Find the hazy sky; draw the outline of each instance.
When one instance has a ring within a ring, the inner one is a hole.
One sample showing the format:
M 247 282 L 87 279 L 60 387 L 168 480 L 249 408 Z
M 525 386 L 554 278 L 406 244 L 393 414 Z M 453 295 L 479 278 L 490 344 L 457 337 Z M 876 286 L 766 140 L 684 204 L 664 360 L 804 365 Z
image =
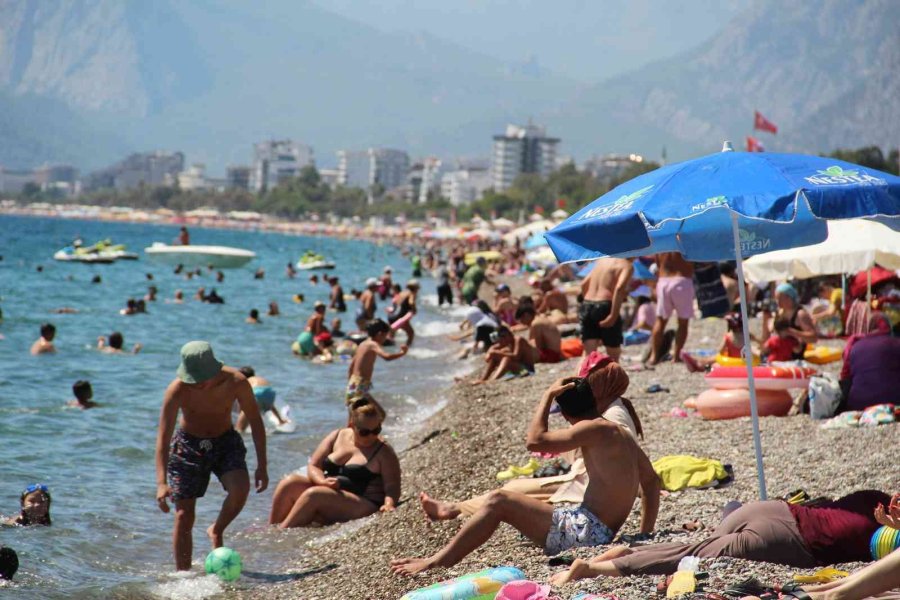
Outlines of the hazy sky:
M 739 12 L 751 4 L 752 0 L 452 0 L 382 0 L 373 3 L 359 0 L 312 0 L 325 9 L 388 31 L 426 32 L 467 47 L 505 60 L 524 62 L 535 58 L 540 66 L 586 82 L 595 82 L 646 63 L 695 46 L 715 33 Z

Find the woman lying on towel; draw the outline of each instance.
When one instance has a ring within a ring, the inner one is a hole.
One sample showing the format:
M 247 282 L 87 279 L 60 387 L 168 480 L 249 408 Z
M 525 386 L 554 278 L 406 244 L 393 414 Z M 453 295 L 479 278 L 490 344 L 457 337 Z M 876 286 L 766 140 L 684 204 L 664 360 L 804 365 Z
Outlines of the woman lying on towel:
M 883 508 L 890 505 L 891 497 L 880 491 L 865 490 L 852 493 L 840 499 L 811 506 L 793 505 L 780 500 L 751 502 L 728 514 L 709 537 L 699 542 L 654 544 L 633 548 L 615 547 L 589 561 L 576 560 L 568 570 L 551 578 L 553 584 L 560 585 L 576 579 L 600 576 L 656 575 L 675 573 L 680 560 L 687 556 L 714 558 L 723 556 L 809 568 L 821 565 L 871 560 L 869 542 L 874 532 L 887 517 Z

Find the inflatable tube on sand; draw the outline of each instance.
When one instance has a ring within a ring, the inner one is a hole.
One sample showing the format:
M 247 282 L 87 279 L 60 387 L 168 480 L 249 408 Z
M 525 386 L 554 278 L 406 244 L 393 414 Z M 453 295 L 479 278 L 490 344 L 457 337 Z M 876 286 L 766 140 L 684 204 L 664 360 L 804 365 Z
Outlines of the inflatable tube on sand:
M 561 341 L 561 352 L 564 358 L 574 358 L 580 356 L 584 352 L 582 341 L 577 338 L 566 338 Z
M 514 567 L 505 566 L 492 568 L 439 583 L 407 593 L 400 600 L 493 600 L 502 586 L 511 581 L 526 579 L 525 573 Z
M 745 363 L 743 358 L 733 357 L 718 354 L 714 357 L 717 365 L 731 367 L 745 367 Z M 760 365 L 760 359 L 758 355 L 754 354 L 752 360 L 752 364 L 754 367 Z
M 414 315 L 415 314 L 411 312 L 407 312 L 404 316 L 400 318 L 395 321 L 390 325 L 391 329 L 395 331 L 399 329 L 405 325 L 411 320 Z
M 703 392 L 696 398 L 696 407 L 702 417 L 707 420 L 732 419 L 751 415 L 749 389 L 711 389 Z M 758 389 L 757 394 L 757 406 L 759 416 L 785 416 L 789 411 L 793 402 L 790 393 L 785 390 L 774 390 Z
M 651 335 L 649 331 L 637 329 L 632 329 L 624 332 L 623 339 L 623 344 L 626 346 L 642 344 L 648 341 Z
M 825 364 L 841 360 L 843 351 L 839 348 L 835 348 L 826 346 L 814 346 L 814 347 L 807 349 L 804 354 L 804 359 L 808 362 L 814 364 Z
M 756 390 L 771 390 L 804 389 L 808 387 L 810 377 L 816 373 L 815 369 L 799 367 L 782 367 L 760 366 L 753 369 Z M 715 366 L 705 377 L 706 384 L 715 389 L 745 389 L 749 387 L 746 366 L 732 367 Z

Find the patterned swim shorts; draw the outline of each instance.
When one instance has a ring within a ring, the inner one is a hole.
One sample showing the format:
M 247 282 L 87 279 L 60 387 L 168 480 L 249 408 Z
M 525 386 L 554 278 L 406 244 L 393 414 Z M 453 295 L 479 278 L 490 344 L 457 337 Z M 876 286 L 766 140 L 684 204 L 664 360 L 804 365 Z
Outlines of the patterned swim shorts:
M 235 470 L 247 470 L 246 461 L 246 448 L 240 435 L 233 429 L 216 438 L 199 438 L 178 429 L 173 436 L 167 468 L 167 472 L 173 501 L 203 497 L 208 486 L 211 472 L 221 480 L 222 474 Z
M 562 506 L 555 509 L 552 516 L 552 521 L 545 545 L 545 555 L 552 556 L 558 554 L 566 550 L 577 547 L 591 547 L 599 545 L 608 544 L 613 540 L 615 533 L 582 504 L 577 506 Z
M 361 378 L 357 374 L 350 377 L 347 385 L 345 398 L 348 405 L 354 400 L 361 397 L 365 397 L 369 395 L 373 386 L 372 381 Z

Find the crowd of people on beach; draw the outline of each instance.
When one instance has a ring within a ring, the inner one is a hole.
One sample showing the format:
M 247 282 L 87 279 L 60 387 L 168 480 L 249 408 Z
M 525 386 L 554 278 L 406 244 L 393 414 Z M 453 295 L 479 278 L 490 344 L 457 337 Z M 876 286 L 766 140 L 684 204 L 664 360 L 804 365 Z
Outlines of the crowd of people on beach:
M 820 339 L 846 335 L 837 411 L 861 411 L 878 404 L 900 406 L 900 387 L 890 383 L 900 366 L 900 280 L 895 273 L 879 275 L 868 293 L 853 281 L 847 290 L 834 279 L 747 284 L 751 316 L 760 316 L 761 328 L 746 348 L 738 282 L 732 264 L 696 264 L 673 252 L 634 259 L 600 258 L 581 275 L 573 264 L 533 270 L 520 243 L 480 245 L 455 240 L 421 240 L 405 246 L 413 278 L 397 284 L 390 265 L 346 295 L 338 275 L 323 275 L 329 300 L 316 302 L 290 351 L 320 364 L 346 355 L 345 426 L 327 433 L 308 459 L 305 474 L 293 474 L 276 483 L 268 523 L 281 529 L 347 521 L 396 510 L 401 501 L 401 464 L 382 429 L 387 413 L 377 398 L 383 387 L 374 385 L 376 362 L 404 359 L 417 338 L 413 323 L 421 305 L 421 277 L 434 276 L 437 307 L 457 304 L 465 308 L 457 333 L 447 337 L 459 344 L 458 359 L 475 357 L 476 373 L 464 383 L 478 385 L 530 376 L 538 364 L 578 359 L 571 376 L 558 379 L 536 400 L 524 446 L 530 452 L 564 457 L 571 468 L 562 475 L 511 480 L 500 488 L 460 502 L 433 498 L 424 489 L 417 492 L 422 511 L 430 520 L 468 519 L 452 540 L 429 557 L 391 559 L 389 569 L 400 576 L 453 565 L 485 543 L 502 523 L 508 523 L 551 556 L 576 547 L 607 546 L 615 541 L 638 499 L 641 505 L 639 536 L 653 533 L 660 506 L 661 481 L 642 445 L 642 422 L 627 396 L 630 369 L 651 369 L 667 360 L 683 364 L 691 372 L 706 372 L 721 359 L 757 360 L 776 365 L 803 360 Z M 288 422 L 275 406 L 276 390 L 250 366 L 229 367 L 217 359 L 208 341 L 190 341 L 182 346 L 177 374 L 164 393 L 156 446 L 156 500 L 164 513 L 174 504 L 173 549 L 177 570 L 191 568 L 195 507 L 215 473 L 226 493 L 218 518 L 206 531 L 213 549 L 224 545 L 224 531 L 244 507 L 252 486 L 259 494 L 268 488 L 264 413 L 271 412 L 280 426 Z M 583 577 L 672 574 L 684 557 L 732 557 L 804 567 L 869 560 L 869 540 L 880 526 L 900 528 L 900 495 L 891 490 L 860 490 L 842 498 L 803 505 L 775 501 L 732 503 L 711 536 L 697 543 L 613 546 L 592 560 L 577 560 L 551 580 L 558 585 Z M 855 598 L 900 586 L 900 551 L 832 586 L 782 589 L 787 598 Z M 722 317 L 723 333 L 714 355 L 696 355 L 685 349 L 689 326 L 698 313 Z M 21 513 L 10 525 L 49 525 L 50 491 L 39 483 L 22 492 Z M 56 353 L 54 324 L 44 322 L 30 352 L 35 355 Z M 90 381 L 75 382 L 71 406 L 95 408 Z M 97 339 L 99 352 L 126 353 L 121 331 Z M 646 348 L 639 365 L 622 365 L 622 347 L 643 342 Z M 140 314 L 157 297 L 152 284 L 145 299 L 130 299 L 122 315 Z M 257 464 L 251 483 L 242 433 L 250 428 Z M 200 287 L 194 298 L 204 302 L 225 302 L 215 291 Z M 343 332 L 341 316 L 356 302 L 352 331 Z M 245 322 L 260 324 L 260 310 L 251 307 Z M 174 274 L 191 280 L 198 273 L 179 266 Z M 559 413 L 567 426 L 550 427 L 550 414 Z M 277 300 L 269 302 L 267 318 L 280 315 Z M 284 277 L 295 279 L 298 271 L 289 263 Z M 170 302 L 185 302 L 180 289 Z M 666 327 L 674 314 L 675 331 Z

